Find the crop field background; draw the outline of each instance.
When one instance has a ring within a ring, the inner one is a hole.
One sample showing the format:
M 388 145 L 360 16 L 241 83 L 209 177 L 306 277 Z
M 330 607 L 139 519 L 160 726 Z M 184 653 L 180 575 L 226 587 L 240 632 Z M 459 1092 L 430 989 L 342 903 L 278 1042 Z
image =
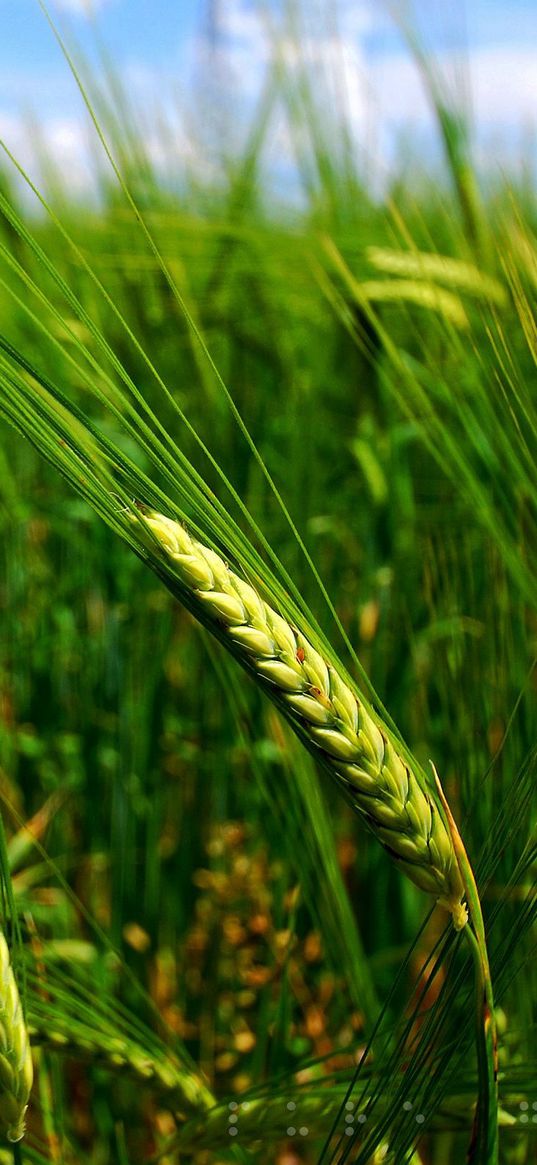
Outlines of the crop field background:
M 419 76 L 432 130 L 421 160 L 404 149 L 379 178 L 337 85 L 337 59 L 318 56 L 307 6 L 259 5 L 265 48 L 264 80 L 248 108 L 234 109 L 218 49 L 217 4 L 188 103 L 189 150 L 178 150 L 168 99 L 141 107 L 93 29 L 82 45 L 56 8 L 60 66 L 86 116 L 88 188 L 72 180 L 35 123 L 0 159 L 0 760 L 2 923 L 31 1038 L 34 1078 L 23 1141 L 0 1148 L 0 1163 L 255 1165 L 461 1165 L 529 1165 L 537 1159 L 536 775 L 537 535 L 537 209 L 533 164 L 478 170 L 468 107 L 413 23 L 391 14 Z M 220 623 L 216 639 L 176 597 L 162 569 L 127 532 L 138 502 L 180 519 L 250 582 L 275 609 L 290 577 L 297 603 L 393 734 L 400 733 L 434 797 L 436 768 L 475 874 L 486 931 L 498 1040 L 499 1112 L 496 1116 L 480 1040 L 479 979 L 469 946 L 435 898 L 404 877 L 395 860 L 267 696 L 229 653 Z M 4 999 L 0 998 L 0 1123 L 7 1128 L 12 1036 Z M 31 36 L 54 38 L 45 15 L 34 6 Z M 324 3 L 318 19 L 335 20 L 336 9 Z M 489 1128 L 498 1120 L 499 1155 Z M 469 1151 L 477 1104 L 479 1132 Z

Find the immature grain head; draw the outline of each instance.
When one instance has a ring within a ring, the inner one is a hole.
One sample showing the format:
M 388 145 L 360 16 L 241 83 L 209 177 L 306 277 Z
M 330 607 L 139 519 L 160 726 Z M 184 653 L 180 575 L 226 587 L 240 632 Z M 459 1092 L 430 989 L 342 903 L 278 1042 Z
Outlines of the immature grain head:
M 145 1049 L 121 1034 L 111 1033 L 96 1022 L 92 1029 L 84 1023 L 73 1022 L 72 1017 L 57 1014 L 53 1022 L 39 998 L 33 997 L 29 1007 L 29 1028 L 33 1045 L 39 1045 L 76 1059 L 90 1060 L 93 1065 L 100 1065 L 110 1071 L 130 1075 L 162 1096 L 183 1119 L 209 1109 L 215 1104 L 215 1100 L 198 1072 L 183 1065 L 165 1048 L 161 1054 Z
M 29 1041 L 17 987 L 10 960 L 8 947 L 4 936 L 0 932 L 0 1132 L 11 1144 L 18 1141 L 24 1136 L 26 1111 L 33 1078 L 33 1069 Z
M 188 592 L 194 607 L 218 632 L 260 681 L 340 785 L 345 786 L 355 807 L 399 866 L 418 887 L 433 894 L 451 912 L 457 930 L 468 920 L 462 901 L 464 890 L 450 834 L 423 778 L 403 759 L 384 725 L 371 714 L 359 692 L 355 692 L 330 664 L 323 659 L 304 634 L 294 628 L 258 595 L 253 587 L 233 572 L 218 554 L 193 538 L 181 524 L 155 512 L 144 510 L 144 523 L 154 535 L 169 568 Z

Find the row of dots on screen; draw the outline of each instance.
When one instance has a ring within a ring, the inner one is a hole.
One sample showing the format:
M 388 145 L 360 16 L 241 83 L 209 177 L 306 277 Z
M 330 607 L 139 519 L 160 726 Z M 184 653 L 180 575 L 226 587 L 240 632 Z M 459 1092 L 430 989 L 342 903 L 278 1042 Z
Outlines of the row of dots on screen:
M 232 1100 L 228 1106 L 229 1110 L 228 1121 L 228 1134 L 233 1137 L 238 1134 L 239 1111 L 247 1112 L 248 1108 L 248 1102 L 238 1103 Z M 537 1100 L 531 1104 L 531 1113 L 528 1101 L 521 1101 L 519 1105 L 520 1112 L 519 1117 L 520 1122 L 524 1124 L 530 1122 L 537 1124 Z M 353 1111 L 354 1106 L 352 1101 L 347 1101 L 345 1106 L 346 1110 L 345 1119 L 345 1135 L 352 1136 L 354 1129 L 355 1115 Z M 308 1135 L 309 1131 L 308 1127 L 304 1125 L 296 1127 L 290 1123 L 286 1131 L 289 1138 L 298 1135 L 304 1137 Z M 295 1101 L 288 1101 L 286 1107 L 291 1119 L 297 1107 Z M 366 1123 L 367 1119 L 366 1115 L 362 1113 L 356 1117 L 357 1123 L 362 1125 Z M 418 1112 L 415 1116 L 416 1123 L 421 1124 L 426 1120 L 423 1113 Z M 404 1101 L 402 1108 L 408 1112 L 414 1107 L 410 1101 Z
M 238 1132 L 239 1110 L 248 1111 L 248 1101 L 241 1104 L 231 1101 L 228 1106 L 229 1110 L 228 1121 L 229 1127 L 228 1131 L 231 1136 L 236 1136 Z M 353 1126 L 355 1118 L 353 1111 L 354 1106 L 352 1101 L 347 1101 L 345 1106 L 347 1110 L 345 1117 L 346 1126 L 344 1131 L 346 1135 L 351 1136 L 355 1130 Z M 308 1127 L 304 1125 L 297 1127 L 291 1124 L 286 1129 L 287 1135 L 291 1137 L 297 1135 L 304 1137 L 308 1135 L 309 1131 Z M 286 1106 L 291 1118 L 297 1107 L 295 1101 L 288 1101 Z M 367 1120 L 366 1114 L 359 1114 L 356 1119 L 358 1124 L 365 1124 Z M 422 1114 L 418 1114 L 416 1119 L 420 1124 L 426 1119 Z

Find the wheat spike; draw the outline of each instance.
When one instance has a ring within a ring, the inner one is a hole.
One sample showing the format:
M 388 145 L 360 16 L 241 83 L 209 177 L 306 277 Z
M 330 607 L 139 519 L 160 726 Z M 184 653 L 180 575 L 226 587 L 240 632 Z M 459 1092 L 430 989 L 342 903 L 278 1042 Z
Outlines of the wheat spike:
M 360 694 L 351 689 L 332 666 L 326 663 L 305 636 L 268 605 L 247 582 L 234 573 L 217 553 L 195 540 L 181 523 L 139 506 L 145 519 L 132 515 L 154 550 L 153 534 L 165 558 L 205 622 L 209 622 L 259 680 L 334 777 L 349 792 L 353 804 L 400 867 L 417 886 L 434 895 L 452 914 L 455 927 L 460 930 L 467 922 L 467 910 L 462 904 L 463 886 L 450 834 L 426 784 L 400 755 L 384 725 L 373 717 Z
M 409 279 L 424 279 L 442 283 L 474 296 L 483 298 L 502 306 L 506 305 L 508 299 L 505 287 L 495 278 L 482 272 L 474 265 L 461 260 L 434 253 L 412 252 L 371 246 L 366 249 L 366 259 L 378 270 Z
M 463 305 L 459 297 L 451 291 L 432 284 L 409 279 L 400 278 L 384 280 L 368 280 L 357 283 L 356 299 L 374 303 L 389 303 L 406 302 L 437 311 L 448 321 L 459 328 L 467 328 L 470 324 Z
M 29 1009 L 29 1029 L 34 1046 L 47 1048 L 65 1056 L 83 1060 L 105 1068 L 115 1073 L 128 1075 L 155 1091 L 183 1119 L 209 1109 L 215 1104 L 214 1098 L 200 1076 L 184 1067 L 172 1054 L 157 1055 L 137 1045 L 132 1041 L 120 1035 L 115 1036 L 101 1030 L 98 1025 L 92 1030 L 56 1015 L 52 1022 L 39 1005 Z
M 25 1130 L 25 1118 L 33 1077 L 33 1070 L 29 1040 L 17 987 L 10 960 L 9 951 L 4 935 L 0 933 L 0 1132 L 11 1143 L 21 1140 Z

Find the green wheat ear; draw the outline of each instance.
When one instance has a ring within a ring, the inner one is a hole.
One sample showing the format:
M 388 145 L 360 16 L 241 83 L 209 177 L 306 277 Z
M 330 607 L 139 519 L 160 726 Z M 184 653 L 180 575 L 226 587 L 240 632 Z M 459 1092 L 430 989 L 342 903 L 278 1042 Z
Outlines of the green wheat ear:
M 264 601 L 248 583 L 236 575 L 217 553 L 195 540 L 180 523 L 139 506 L 143 519 L 132 515 L 154 550 L 152 532 L 175 576 L 187 591 L 194 610 L 212 627 L 255 676 L 342 787 L 350 794 L 352 803 L 405 874 L 424 891 L 431 893 L 451 912 L 456 929 L 463 929 L 468 919 L 463 903 L 464 889 L 450 833 L 425 782 L 397 750 L 385 725 L 373 716 L 360 692 L 355 692 L 312 646 L 308 639 Z
M 26 1110 L 33 1080 L 33 1068 L 29 1040 L 18 991 L 10 960 L 9 950 L 4 936 L 0 931 L 0 1133 L 11 1143 L 19 1141 L 24 1135 Z

